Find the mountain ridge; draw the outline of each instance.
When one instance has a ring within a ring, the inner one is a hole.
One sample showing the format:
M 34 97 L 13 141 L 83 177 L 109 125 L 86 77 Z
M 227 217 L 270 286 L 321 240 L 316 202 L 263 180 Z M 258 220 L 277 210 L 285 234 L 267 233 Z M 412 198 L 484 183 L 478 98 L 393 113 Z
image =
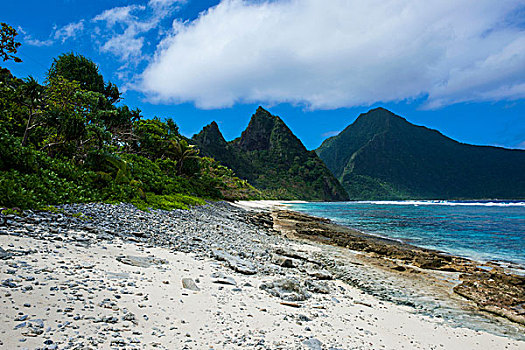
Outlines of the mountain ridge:
M 204 127 L 202 131 L 192 137 L 203 155 L 212 157 L 232 169 L 240 177 L 245 179 L 256 187 L 265 191 L 271 197 L 282 199 L 328 200 L 335 201 L 348 199 L 346 192 L 314 151 L 308 151 L 302 143 L 279 117 L 273 115 L 260 106 L 252 116 L 246 129 L 242 132 L 241 136 L 231 141 L 225 141 L 215 121 Z
M 475 199 L 502 198 L 506 199 L 525 198 L 525 174 L 525 155 L 525 151 L 486 146 L 478 146 L 461 143 L 446 136 L 436 130 L 412 124 L 405 119 L 383 108 L 377 108 L 362 114 L 339 134 L 324 141 L 316 152 L 343 185 L 352 199 Z

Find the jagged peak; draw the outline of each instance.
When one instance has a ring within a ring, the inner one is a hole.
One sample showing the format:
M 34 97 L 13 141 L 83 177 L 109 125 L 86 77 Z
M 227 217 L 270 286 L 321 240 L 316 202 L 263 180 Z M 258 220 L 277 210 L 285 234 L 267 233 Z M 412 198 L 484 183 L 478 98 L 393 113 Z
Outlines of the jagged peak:
M 255 115 L 259 114 L 263 114 L 266 115 L 271 116 L 271 113 L 267 110 L 262 107 L 263 106 L 258 106 L 257 111 L 256 109 Z
M 248 151 L 259 150 L 266 150 L 273 149 L 281 144 L 283 140 L 288 140 L 289 145 L 295 144 L 299 145 L 298 147 L 304 148 L 301 142 L 281 119 L 277 116 L 272 115 L 270 112 L 259 106 L 255 114 L 253 114 L 247 127 L 242 133 L 240 138 L 238 139 L 238 143 L 241 148 Z M 277 144 L 274 140 L 280 140 Z
M 220 131 L 218 124 L 214 121 L 207 125 L 197 134 L 192 137 L 193 139 L 205 144 L 216 143 L 226 144 L 226 141 Z
M 246 150 L 256 150 L 269 149 L 270 145 L 270 139 L 271 131 L 275 124 L 275 117 L 272 116 L 270 112 L 259 106 L 254 114 L 253 114 L 247 127 L 242 133 L 238 143 L 240 147 Z

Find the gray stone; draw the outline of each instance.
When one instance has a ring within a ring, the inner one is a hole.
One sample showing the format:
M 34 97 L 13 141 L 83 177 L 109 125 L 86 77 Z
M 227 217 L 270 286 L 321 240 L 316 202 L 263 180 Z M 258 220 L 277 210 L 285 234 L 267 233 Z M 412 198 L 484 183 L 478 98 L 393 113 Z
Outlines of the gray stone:
M 1 285 L 8 288 L 17 288 L 17 286 L 13 281 L 12 283 L 12 279 L 8 278 L 10 279 L 3 280 Z
M 220 272 L 215 272 L 211 274 L 212 280 L 213 283 L 229 285 L 237 285 L 236 281 L 231 277 L 227 276 Z
M 121 257 L 117 257 L 116 259 L 121 263 L 133 266 L 146 268 L 151 266 L 154 265 L 159 265 L 167 263 L 165 260 L 150 257 L 130 256 L 123 256 Z
M 200 289 L 196 284 L 193 279 L 189 278 L 183 278 L 182 280 L 182 284 L 183 288 L 188 289 L 194 291 L 200 291 Z
M 322 350 L 322 342 L 317 339 L 312 337 L 307 339 L 302 342 L 308 349 L 313 350 Z
M 7 251 L 0 247 L 0 260 L 6 260 L 12 257 L 14 255 L 11 252 Z
M 328 272 L 324 270 L 307 270 L 306 272 L 307 274 L 320 280 L 329 280 L 333 279 L 333 276 Z
M 305 280 L 305 285 L 309 292 L 324 294 L 328 294 L 330 293 L 330 289 L 324 284 L 320 282 L 316 281 L 307 280 L 306 282 Z
M 296 268 L 298 265 L 297 261 L 294 259 L 281 256 L 277 256 L 279 255 L 273 257 L 272 262 L 277 265 L 286 268 Z
M 257 274 L 257 269 L 252 263 L 230 254 L 224 251 L 216 249 L 212 249 L 212 255 L 218 260 L 227 262 L 230 268 L 240 273 L 248 275 Z
M 272 295 L 278 297 L 283 300 L 290 301 L 303 301 L 307 299 L 311 296 L 305 289 L 302 285 L 301 282 L 294 278 L 288 278 L 286 279 L 282 279 L 276 280 L 272 282 L 264 283 L 260 286 L 261 289 L 266 291 Z

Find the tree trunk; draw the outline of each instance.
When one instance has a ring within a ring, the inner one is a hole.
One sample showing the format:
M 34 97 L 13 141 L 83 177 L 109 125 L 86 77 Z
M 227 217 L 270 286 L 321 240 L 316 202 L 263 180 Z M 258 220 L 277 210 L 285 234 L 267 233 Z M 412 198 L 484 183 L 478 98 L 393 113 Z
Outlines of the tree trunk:
M 23 139 L 22 142 L 22 147 L 24 147 L 27 145 L 27 141 L 29 136 L 29 131 L 32 123 L 33 115 L 33 110 L 31 107 L 29 117 L 27 123 L 24 133 Z

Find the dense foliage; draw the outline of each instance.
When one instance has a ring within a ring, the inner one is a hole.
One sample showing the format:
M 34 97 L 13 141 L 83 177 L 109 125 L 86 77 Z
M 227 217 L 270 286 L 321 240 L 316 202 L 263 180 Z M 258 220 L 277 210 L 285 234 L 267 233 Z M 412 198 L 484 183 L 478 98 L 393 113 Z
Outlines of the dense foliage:
M 234 170 L 239 176 L 263 191 L 265 198 L 316 200 L 334 201 L 347 199 L 346 192 L 322 162 L 313 151 L 309 152 L 300 141 L 290 130 L 279 117 L 274 116 L 260 107 L 253 116 L 247 128 L 239 138 L 226 143 L 215 122 L 207 126 L 198 134 L 191 139 L 200 147 L 202 153 L 212 157 Z
M 118 88 L 110 82 L 106 83 L 93 62 L 80 55 L 66 54 L 56 58 L 48 72 L 45 84 L 40 84 L 30 76 L 24 80 L 13 77 L 7 69 L 0 69 L 0 207 L 39 208 L 61 203 L 101 201 L 108 202 L 130 202 L 141 208 L 151 207 L 164 209 L 179 208 L 204 203 L 203 199 L 217 199 L 258 198 L 261 194 L 246 182 L 235 177 L 232 171 L 219 165 L 215 160 L 200 157 L 196 148 L 180 135 L 174 120 L 144 119 L 138 109 L 133 110 L 124 105 L 114 105 L 120 98 Z
M 13 60 L 18 63 L 22 62 L 22 60 L 15 56 L 19 47 L 21 46 L 21 43 L 16 41 L 16 37 L 18 34 L 15 29 L 7 24 L 2 22 L 0 25 L 0 57 L 4 62 L 12 59 Z
M 352 199 L 520 199 L 525 198 L 525 151 L 483 146 L 475 146 L 459 143 L 433 130 L 411 124 L 404 119 L 382 108 L 377 108 L 359 116 L 357 120 L 338 135 L 328 139 L 316 151 L 328 167 L 342 183 Z

